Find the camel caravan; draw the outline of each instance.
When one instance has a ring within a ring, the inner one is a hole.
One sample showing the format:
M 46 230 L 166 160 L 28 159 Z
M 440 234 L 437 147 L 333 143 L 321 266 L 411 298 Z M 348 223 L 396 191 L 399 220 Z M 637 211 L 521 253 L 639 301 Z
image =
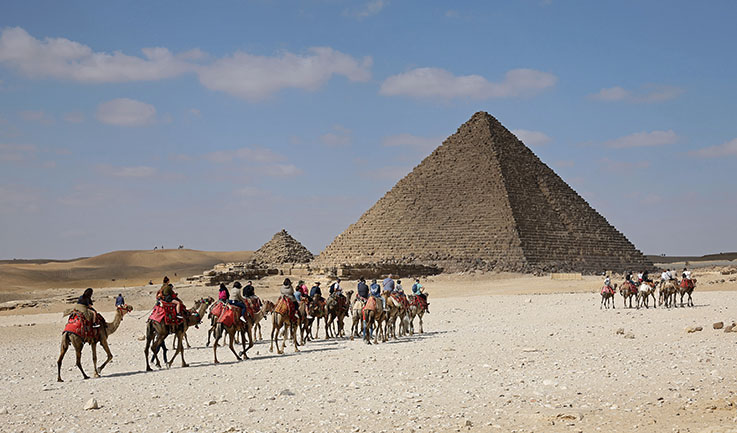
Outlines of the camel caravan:
M 345 317 L 353 316 L 349 338 L 360 337 L 368 344 L 381 342 L 415 334 L 414 321 L 418 319 L 419 333 L 423 333 L 423 315 L 430 312 L 426 292 L 418 278 L 412 286 L 412 294 L 405 295 L 400 280 L 394 280 L 390 274 L 380 285 L 374 279 L 370 289 L 363 278 L 359 282 L 355 299 L 353 290 L 343 291 L 339 278 L 329 286 L 329 296 L 324 298 L 318 281 L 309 292 L 304 281 L 299 281 L 294 288 L 289 278 L 284 280 L 277 301 L 263 300 L 256 296 L 251 280 L 244 286 L 237 280 L 230 290 L 221 282 L 217 300 L 211 297 L 197 299 L 191 309 L 186 308 L 166 276 L 156 296 L 156 302 L 146 322 L 144 352 L 146 371 L 152 371 L 151 363 L 161 368 L 160 351 L 166 368 L 170 368 L 177 357 L 181 358 L 181 367 L 187 367 L 184 354 L 185 344 L 188 348 L 187 330 L 204 322 L 209 324 L 206 348 L 213 340 L 213 363 L 219 364 L 217 352 L 219 346 L 227 344 L 237 361 L 248 359 L 247 353 L 257 339 L 262 341 L 261 322 L 271 316 L 272 327 L 269 350 L 283 355 L 288 339 L 296 352 L 310 341 L 318 339 L 322 321 L 325 339 L 346 337 Z M 93 290 L 89 287 L 66 314 L 69 318 L 62 334 L 61 352 L 57 363 L 58 381 L 62 383 L 61 368 L 63 359 L 70 345 L 75 348 L 77 365 L 84 379 L 89 378 L 81 366 L 82 347 L 86 344 L 91 344 L 95 378 L 99 376 L 101 371 L 113 358 L 106 338 L 118 329 L 125 315 L 133 309 L 124 302 L 121 294 L 116 300 L 116 315 L 112 322 L 108 322 L 92 306 Z M 97 343 L 101 344 L 107 355 L 106 361 L 97 368 Z M 165 341 L 168 336 L 174 336 L 174 354 L 169 357 Z
M 675 270 L 666 269 L 661 275 L 660 280 L 654 281 L 650 279 L 647 270 L 637 274 L 637 283 L 635 283 L 631 272 L 626 272 L 623 283 L 611 285 L 610 277 L 605 274 L 605 281 L 600 293 L 601 297 L 600 309 L 615 308 L 615 296 L 618 286 L 624 308 L 638 308 L 643 306 L 648 309 L 652 300 L 652 307 L 657 309 L 657 305 L 673 308 L 678 307 L 678 297 L 680 297 L 680 307 L 684 307 L 684 297 L 687 296 L 686 305 L 693 308 L 692 294 L 698 281 L 691 277 L 691 272 L 685 267 L 681 274 L 681 280 L 677 279 Z M 633 307 L 633 299 L 636 305 Z

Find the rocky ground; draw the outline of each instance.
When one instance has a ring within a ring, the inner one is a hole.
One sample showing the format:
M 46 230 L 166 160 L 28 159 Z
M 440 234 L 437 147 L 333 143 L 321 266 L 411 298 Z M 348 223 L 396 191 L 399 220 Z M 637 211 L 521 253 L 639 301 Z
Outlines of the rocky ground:
M 439 278 L 433 289 L 439 292 L 443 281 L 444 297 L 431 298 L 431 312 L 424 322 L 425 333 L 375 346 L 345 339 L 310 342 L 297 354 L 288 345 L 286 355 L 269 354 L 267 341 L 258 343 L 250 352 L 251 360 L 238 362 L 225 347 L 217 352 L 223 364 L 214 366 L 212 348 L 205 348 L 206 328 L 194 329 L 188 334 L 194 347 L 184 353 L 190 368 L 182 368 L 178 359 L 171 369 L 145 373 L 142 337 L 148 312 L 138 307 L 109 339 L 116 359 L 104 369 L 102 378 L 83 380 L 74 364 L 73 352 L 68 353 L 61 372 L 66 383 L 56 383 L 56 362 L 64 320 L 59 313 L 7 314 L 0 318 L 2 372 L 0 402 L 0 431 L 199 432 L 340 432 L 576 431 L 717 432 L 737 431 L 737 334 L 713 329 L 712 323 L 737 321 L 737 297 L 733 291 L 696 292 L 694 308 L 623 310 L 619 296 L 616 310 L 600 310 L 597 293 L 548 293 L 549 279 L 474 278 L 472 291 L 461 276 Z M 542 294 L 482 295 L 496 288 L 523 286 Z M 92 374 L 90 348 L 84 348 L 83 367 Z M 100 408 L 86 410 L 85 405 L 94 398 Z M 702 331 L 687 333 L 686 327 L 703 327 Z M 271 325 L 264 323 L 265 337 Z

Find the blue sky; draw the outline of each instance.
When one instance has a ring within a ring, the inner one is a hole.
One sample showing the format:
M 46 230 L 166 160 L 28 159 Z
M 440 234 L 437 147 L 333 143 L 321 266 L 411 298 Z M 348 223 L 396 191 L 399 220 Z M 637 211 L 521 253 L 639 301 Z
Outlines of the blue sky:
M 635 1 L 602 2 L 521 0 L 488 2 L 297 0 L 291 1 L 185 2 L 110 3 L 106 2 L 5 2 L 0 5 L 0 257 L 72 257 L 122 249 L 147 249 L 157 245 L 213 250 L 254 250 L 283 227 L 314 252 L 320 251 L 477 110 L 488 111 L 514 132 L 582 196 L 645 253 L 696 254 L 737 250 L 737 181 L 737 56 L 733 55 L 736 32 L 737 2 Z

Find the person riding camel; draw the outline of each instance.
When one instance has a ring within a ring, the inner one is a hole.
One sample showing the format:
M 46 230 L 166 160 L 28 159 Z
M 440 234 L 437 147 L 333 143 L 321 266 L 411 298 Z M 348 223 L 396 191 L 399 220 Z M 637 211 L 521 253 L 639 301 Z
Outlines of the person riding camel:
M 301 302 L 302 299 L 305 298 L 309 300 L 308 297 L 307 287 L 303 280 L 299 280 L 295 288 L 294 292 L 295 298 L 297 302 Z
M 364 305 L 369 296 L 369 288 L 367 284 L 366 283 L 365 278 L 361 277 L 358 283 L 357 288 L 357 299 L 364 303 Z M 374 283 L 376 282 L 374 279 Z
M 644 270 L 642 273 L 642 281 L 648 283 L 652 283 L 652 281 L 649 276 L 649 272 L 648 270 Z
M 635 288 L 635 284 L 632 278 L 632 271 L 627 270 L 625 274 L 625 281 L 631 284 L 633 288 L 634 286 Z
M 75 310 L 82 314 L 86 320 L 93 324 L 93 327 L 97 327 L 101 326 L 96 322 L 97 311 L 93 308 L 92 309 L 93 301 L 92 302 L 93 288 L 87 288 L 79 298 L 73 308 Z
M 237 281 L 233 284 L 233 289 L 231 293 L 229 298 L 228 303 L 235 306 L 240 307 L 241 311 L 241 315 L 240 320 L 244 322 L 247 322 L 245 318 L 246 310 L 246 306 L 243 298 L 241 294 L 241 283 Z
M 222 302 L 225 304 L 230 297 L 229 291 L 224 283 L 220 283 L 219 290 L 218 300 Z
M 382 304 L 382 309 L 385 310 L 386 308 L 386 298 L 382 296 L 382 292 L 378 284 L 376 284 L 376 280 L 374 280 L 371 286 L 370 295 L 375 298 L 376 298 L 377 302 L 380 300 Z M 392 291 L 388 291 L 389 295 L 387 296 L 391 296 Z M 387 291 L 384 292 L 387 293 Z
M 282 288 L 281 286 L 280 291 L 281 296 L 292 302 L 295 310 L 299 308 L 294 294 L 294 289 L 292 288 L 292 284 L 290 278 L 286 278 L 283 282 Z
M 605 290 L 610 293 L 613 294 L 614 294 L 614 290 L 611 284 L 611 280 L 609 276 L 607 275 L 605 275 L 604 286 L 603 290 Z
M 183 302 L 177 297 L 177 293 L 173 289 L 173 285 L 170 283 L 166 283 L 159 291 L 157 295 L 157 302 L 162 301 L 175 304 L 176 313 L 177 319 L 183 319 L 182 313 L 183 307 Z M 165 278 L 165 281 L 168 281 L 168 278 Z
M 415 282 L 412 287 L 412 292 L 415 296 L 419 296 L 422 297 L 425 302 L 426 306 L 425 312 L 426 311 L 429 315 L 429 302 L 427 302 L 427 295 L 424 290 L 424 287 L 421 285 L 419 277 Z
M 382 284 L 383 286 L 383 292 L 388 293 L 388 295 L 391 295 L 392 291 L 393 293 L 395 289 L 395 282 L 393 279 L 391 274 L 386 278 L 384 279 Z
M 338 277 L 334 283 L 330 285 L 329 290 L 329 294 L 331 295 L 335 293 L 337 291 L 342 293 L 342 289 L 340 286 L 341 279 L 339 278 Z
M 313 300 L 318 301 L 322 299 L 322 295 L 320 286 L 320 282 L 318 281 L 319 282 L 315 282 L 313 286 L 310 290 L 309 295 Z
M 401 296 L 404 296 L 404 293 L 403 288 L 401 282 L 401 280 L 397 280 L 394 292 L 395 293 Z

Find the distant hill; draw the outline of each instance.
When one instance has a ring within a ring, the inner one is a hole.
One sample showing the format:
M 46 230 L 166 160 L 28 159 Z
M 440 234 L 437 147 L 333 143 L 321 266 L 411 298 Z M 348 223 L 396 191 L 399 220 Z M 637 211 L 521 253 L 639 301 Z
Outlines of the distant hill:
M 710 254 L 702 256 L 667 256 L 651 255 L 645 256 L 654 263 L 670 263 L 690 261 L 728 261 L 737 260 L 737 252 L 728 252 L 724 253 Z
M 222 262 L 249 261 L 253 255 L 253 251 L 213 252 L 184 249 L 142 250 L 116 251 L 93 257 L 68 260 L 5 260 L 0 262 L 0 302 L 12 292 L 54 288 L 99 287 L 142 285 L 151 280 L 158 284 L 164 275 L 168 275 L 175 284 L 180 278 L 201 273 Z

